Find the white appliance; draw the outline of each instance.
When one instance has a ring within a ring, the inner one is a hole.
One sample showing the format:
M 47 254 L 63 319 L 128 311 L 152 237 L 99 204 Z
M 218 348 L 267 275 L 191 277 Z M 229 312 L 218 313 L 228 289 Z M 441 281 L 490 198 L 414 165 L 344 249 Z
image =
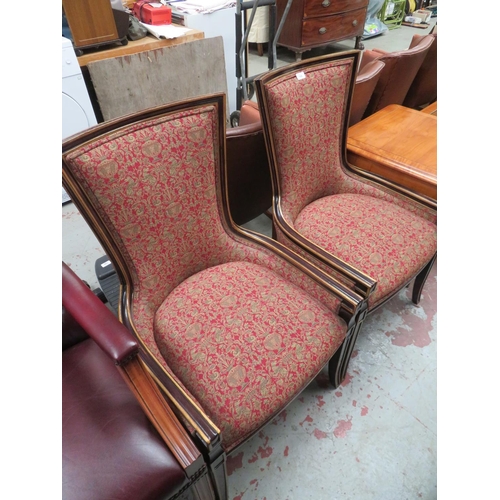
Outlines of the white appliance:
M 97 122 L 80 67 L 72 43 L 69 39 L 62 37 L 62 139 L 63 139 L 92 126 L 97 124 Z M 62 187 L 63 204 L 70 199 Z
M 231 7 L 218 10 L 208 14 L 185 14 L 175 9 L 175 3 L 172 3 L 173 22 L 182 24 L 186 27 L 203 31 L 206 38 L 222 36 L 223 40 L 224 54 L 226 70 L 227 90 L 227 95 L 229 107 L 229 114 L 237 109 L 236 94 L 237 81 L 236 74 L 236 48 L 235 19 L 236 7 Z

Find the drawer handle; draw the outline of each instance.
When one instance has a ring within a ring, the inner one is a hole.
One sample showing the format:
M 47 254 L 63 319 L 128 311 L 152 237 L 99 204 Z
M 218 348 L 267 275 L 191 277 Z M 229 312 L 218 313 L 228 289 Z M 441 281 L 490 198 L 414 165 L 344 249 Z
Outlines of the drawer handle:
M 330 6 L 331 2 L 328 0 L 323 0 L 322 4 L 321 5 L 325 8 Z
M 353 26 L 357 26 L 358 25 L 358 21 L 357 20 L 353 20 L 352 24 Z
M 323 35 L 324 34 L 328 31 L 327 30 L 325 27 L 323 27 L 319 29 L 319 34 Z

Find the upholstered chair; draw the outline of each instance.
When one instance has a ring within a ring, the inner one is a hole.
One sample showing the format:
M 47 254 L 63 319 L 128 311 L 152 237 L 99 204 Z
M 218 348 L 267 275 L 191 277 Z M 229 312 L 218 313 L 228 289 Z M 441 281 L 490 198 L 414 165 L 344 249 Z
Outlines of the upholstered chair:
M 405 50 L 393 52 L 386 52 L 380 49 L 364 50 L 360 66 L 360 72 L 369 63 L 375 60 L 383 61 L 385 65 L 381 73 L 365 112 L 363 116 L 365 118 L 391 104 L 397 104 L 402 105 L 410 87 L 434 40 L 433 35 L 426 35 L 420 39 L 416 45 L 411 48 Z
M 244 224 L 264 213 L 269 212 L 272 204 L 272 188 L 269 167 L 258 107 L 254 101 L 245 101 L 241 107 L 238 127 L 226 129 L 227 171 L 228 193 L 231 218 L 238 224 Z
M 163 398 L 151 376 L 138 356 L 139 345 L 126 328 L 69 267 L 63 263 L 62 268 L 62 496 L 65 500 L 165 500 L 179 498 L 197 500 L 216 500 L 203 457 L 193 441 Z
M 342 279 L 366 299 L 367 312 L 373 311 L 415 279 L 412 301 L 418 303 L 423 285 L 436 256 L 437 248 L 436 225 L 436 206 L 428 198 L 416 195 L 395 184 L 351 166 L 346 162 L 346 137 L 349 120 L 348 111 L 354 85 L 359 52 L 351 51 L 314 58 L 271 71 L 256 79 L 257 94 L 273 178 L 273 218 L 278 240 L 337 278 Z
M 140 343 L 142 358 L 204 455 L 219 499 L 226 497 L 225 457 L 281 411 L 328 364 L 332 383 L 339 384 L 345 373 L 345 351 L 357 327 L 363 298 L 274 240 L 236 226 L 228 215 L 225 151 L 225 95 L 217 94 L 161 106 L 103 123 L 63 142 L 63 185 L 96 235 L 116 269 L 123 290 L 118 315 Z
M 437 101 L 437 32 L 429 35 L 433 37 L 433 41 L 410 87 L 404 100 L 403 105 L 414 109 L 421 109 L 427 105 Z M 423 37 L 422 35 L 415 34 L 408 49 L 412 49 L 420 43 Z
M 354 91 L 351 104 L 349 127 L 357 123 L 362 119 L 380 76 L 381 72 L 386 64 L 383 61 L 375 60 L 369 63 L 368 63 L 357 73 Z

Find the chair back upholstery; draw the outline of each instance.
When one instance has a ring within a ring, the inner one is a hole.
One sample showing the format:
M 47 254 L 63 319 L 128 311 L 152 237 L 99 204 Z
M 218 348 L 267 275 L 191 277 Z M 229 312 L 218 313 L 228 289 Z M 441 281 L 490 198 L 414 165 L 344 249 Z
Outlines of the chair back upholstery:
M 376 51 L 366 51 L 362 59 L 366 57 L 371 60 L 375 58 L 385 63 L 385 64 L 364 115 L 364 118 L 391 104 L 397 104 L 402 105 L 410 87 L 434 40 L 434 36 L 426 35 L 415 46 L 410 49 L 389 53 L 380 53 L 378 56 Z
M 115 248 L 114 254 L 107 253 L 116 265 L 118 273 L 125 276 L 134 291 L 133 314 L 137 321 L 151 326 L 154 312 L 171 290 L 188 277 L 205 268 L 221 263 L 225 246 L 228 242 L 220 213 L 225 209 L 218 204 L 216 191 L 221 189 L 219 180 L 220 166 L 223 161 L 224 114 L 222 94 L 217 102 L 178 111 L 173 105 L 171 112 L 156 117 L 154 111 L 149 113 L 150 119 L 115 131 L 99 140 L 84 144 L 72 151 L 64 160 L 68 182 L 86 187 L 85 195 L 100 222 L 101 241 L 112 241 L 111 247 Z M 98 131 L 104 131 L 113 124 L 112 120 L 98 127 Z M 163 137 L 172 137 L 167 143 Z
M 269 166 L 258 105 L 251 101 L 247 101 L 241 106 L 239 126 L 226 129 L 227 176 L 229 204 L 232 219 L 238 224 L 243 224 L 255 218 L 270 209 L 272 202 L 272 187 Z
M 351 126 L 357 123 L 361 120 L 372 95 L 380 76 L 381 72 L 385 65 L 385 63 L 379 60 L 374 60 L 364 66 L 358 73 L 356 80 L 351 106 L 349 126 Z
M 334 193 L 337 182 L 342 182 L 342 157 L 348 120 L 347 112 L 354 85 L 354 77 L 359 55 L 358 51 L 349 51 L 340 56 L 330 55 L 326 61 L 323 56 L 316 58 L 317 64 L 309 63 L 304 70 L 300 64 L 296 64 L 293 71 L 282 70 L 283 76 L 276 72 L 272 82 L 256 81 L 261 113 L 268 113 L 270 126 L 267 132 L 271 139 L 267 146 L 275 156 L 277 169 L 272 172 L 276 177 L 273 181 L 277 188 L 274 194 L 274 206 L 291 225 L 300 211 L 307 205 L 317 199 Z
M 433 37 L 433 42 L 430 47 L 425 58 L 420 67 L 410 87 L 403 103 L 404 106 L 418 109 L 425 105 L 436 101 L 437 97 L 437 32 L 429 35 Z M 420 35 L 414 35 L 411 42 L 409 49 L 417 46 L 424 37 Z

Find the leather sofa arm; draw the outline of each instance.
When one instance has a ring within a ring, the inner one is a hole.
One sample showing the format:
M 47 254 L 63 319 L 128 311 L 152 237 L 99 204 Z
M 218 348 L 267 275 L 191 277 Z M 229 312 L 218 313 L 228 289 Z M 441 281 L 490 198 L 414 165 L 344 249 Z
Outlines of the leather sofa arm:
M 242 106 L 240 111 L 239 126 L 232 128 L 227 128 L 226 135 L 230 137 L 249 134 L 255 132 L 262 131 L 262 126 L 260 116 L 260 112 L 257 103 L 250 101 L 245 101 Z
M 122 325 L 100 300 L 70 268 L 63 261 L 62 266 L 62 305 L 74 319 L 107 355 L 114 360 L 115 364 L 120 365 L 138 353 L 138 344 L 124 325 Z
M 248 100 L 243 103 L 240 111 L 240 115 L 239 126 L 243 126 L 256 123 L 261 124 L 260 113 L 259 109 L 258 104 L 253 101 Z

